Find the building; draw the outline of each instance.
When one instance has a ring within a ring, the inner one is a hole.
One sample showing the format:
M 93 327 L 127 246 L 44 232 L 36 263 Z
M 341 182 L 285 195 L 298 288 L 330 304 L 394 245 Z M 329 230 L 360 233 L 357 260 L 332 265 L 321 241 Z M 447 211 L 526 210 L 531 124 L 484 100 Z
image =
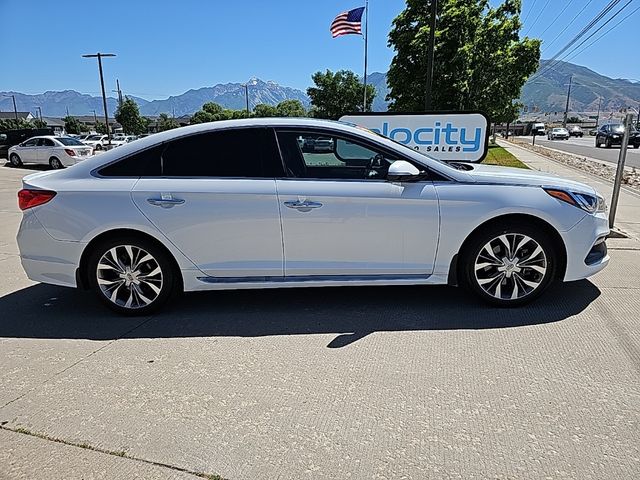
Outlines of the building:
M 17 112 L 18 119 L 23 120 L 29 122 L 36 118 L 29 112 Z M 0 120 L 14 120 L 17 114 L 13 111 L 9 112 L 0 112 Z

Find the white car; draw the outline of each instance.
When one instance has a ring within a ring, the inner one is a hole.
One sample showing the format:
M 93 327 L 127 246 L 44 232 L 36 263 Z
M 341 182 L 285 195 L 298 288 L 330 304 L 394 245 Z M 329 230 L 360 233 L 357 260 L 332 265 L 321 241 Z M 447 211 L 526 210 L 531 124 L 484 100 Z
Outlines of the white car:
M 93 149 L 76 139 L 71 137 L 51 136 L 39 136 L 30 138 L 18 145 L 12 146 L 8 151 L 8 155 L 11 165 L 18 167 L 25 163 L 46 164 L 50 165 L 54 169 L 59 169 L 73 165 L 85 159 L 93 154 Z
M 558 139 L 563 140 L 568 140 L 570 135 L 569 134 L 568 130 L 565 128 L 553 128 L 547 133 L 548 140 L 556 140 Z
M 82 140 L 83 143 L 90 146 L 95 150 L 101 150 L 105 148 L 105 146 L 108 142 L 108 136 L 100 134 L 92 134 Z
M 540 172 L 476 164 L 445 164 L 377 134 L 339 122 L 317 120 L 264 118 L 212 122 L 162 132 L 107 152 L 64 171 L 27 175 L 18 196 L 23 217 L 17 238 L 23 267 L 32 280 L 71 287 L 90 288 L 109 307 L 124 314 L 145 314 L 161 306 L 175 291 L 291 287 L 460 284 L 491 304 L 520 305 L 536 298 L 555 280 L 571 281 L 585 278 L 603 269 L 609 261 L 605 240 L 609 232 L 604 200 L 589 186 Z M 323 154 L 302 152 L 300 137 L 304 140 L 332 138 L 334 149 Z

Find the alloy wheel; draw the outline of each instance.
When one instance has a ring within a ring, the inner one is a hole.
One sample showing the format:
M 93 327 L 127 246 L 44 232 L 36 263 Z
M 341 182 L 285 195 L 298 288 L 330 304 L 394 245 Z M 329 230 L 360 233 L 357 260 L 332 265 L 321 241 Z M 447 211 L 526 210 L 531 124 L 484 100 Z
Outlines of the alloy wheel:
M 101 292 L 110 302 L 123 308 L 134 310 L 148 306 L 154 302 L 160 294 L 163 287 L 163 273 L 158 260 L 145 250 L 133 245 L 119 245 L 108 249 L 100 258 L 97 264 L 97 282 Z
M 518 300 L 530 295 L 539 288 L 546 276 L 548 267 L 547 255 L 539 243 L 527 235 L 516 233 L 506 233 L 493 238 L 482 247 L 475 260 L 474 266 L 475 280 L 483 291 L 498 300 Z

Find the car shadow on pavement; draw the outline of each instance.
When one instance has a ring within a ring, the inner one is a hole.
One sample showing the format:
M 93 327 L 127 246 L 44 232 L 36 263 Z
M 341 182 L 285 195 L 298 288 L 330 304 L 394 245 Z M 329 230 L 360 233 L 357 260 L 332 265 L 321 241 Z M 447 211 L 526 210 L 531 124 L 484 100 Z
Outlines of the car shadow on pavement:
M 39 284 L 0 297 L 0 337 L 9 338 L 75 339 L 106 340 L 121 338 L 239 337 L 306 334 L 338 334 L 327 346 L 333 348 L 346 346 L 374 332 L 508 328 L 556 322 L 580 313 L 600 295 L 600 290 L 588 280 L 564 284 L 556 284 L 538 301 L 520 308 L 495 308 L 479 303 L 462 289 L 441 286 L 297 288 L 208 292 L 185 294 L 153 317 L 121 317 L 101 306 L 90 292 Z

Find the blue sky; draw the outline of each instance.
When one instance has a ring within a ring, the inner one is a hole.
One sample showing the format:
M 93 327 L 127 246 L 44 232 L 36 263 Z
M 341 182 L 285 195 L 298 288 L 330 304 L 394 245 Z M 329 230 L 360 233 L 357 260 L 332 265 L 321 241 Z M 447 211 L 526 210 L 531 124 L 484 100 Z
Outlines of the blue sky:
M 253 76 L 302 89 L 309 87 L 311 74 L 317 70 L 346 68 L 361 73 L 363 40 L 354 35 L 332 39 L 327 28 L 337 13 L 365 4 L 363 0 L 320 0 L 221 1 L 112 0 L 108 2 L 31 0 L 0 0 L 0 16 L 3 38 L 0 91 L 13 90 L 31 94 L 51 90 L 73 89 L 84 93 L 99 94 L 96 60 L 81 59 L 81 54 L 101 51 L 117 53 L 117 58 L 104 60 L 107 89 L 115 89 L 115 79 L 119 77 L 124 93 L 150 99 L 179 94 L 189 89 L 219 83 L 244 81 Z M 541 35 L 548 45 L 588 1 L 588 6 L 553 44 L 543 49 L 543 58 L 550 58 L 601 9 L 609 0 L 523 0 L 524 32 L 533 37 Z M 570 60 L 612 77 L 640 79 L 640 63 L 635 54 L 636 48 L 623 45 L 637 45 L 640 11 L 637 11 L 602 40 Z M 387 36 L 392 20 L 404 7 L 404 0 L 370 0 L 369 55 L 369 71 L 386 71 L 393 55 L 387 44 Z M 630 6 L 599 33 L 605 31 L 640 5 L 640 0 L 633 0 Z M 568 2 L 567 10 L 559 14 Z

